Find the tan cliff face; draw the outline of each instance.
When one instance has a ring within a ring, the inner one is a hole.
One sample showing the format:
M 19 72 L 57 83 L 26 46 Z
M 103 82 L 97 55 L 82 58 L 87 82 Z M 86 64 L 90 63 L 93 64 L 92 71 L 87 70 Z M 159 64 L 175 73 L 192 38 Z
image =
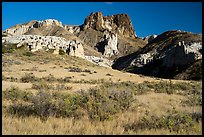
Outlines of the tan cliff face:
M 126 37 L 130 37 L 134 38 L 136 37 L 133 26 L 132 25 L 130 18 L 127 14 L 120 14 L 109 16 L 103 16 L 102 12 L 98 12 L 94 13 L 91 13 L 85 20 L 82 28 L 84 29 L 82 30 L 90 29 L 94 29 L 98 31 L 102 31 L 107 30 L 122 36 Z

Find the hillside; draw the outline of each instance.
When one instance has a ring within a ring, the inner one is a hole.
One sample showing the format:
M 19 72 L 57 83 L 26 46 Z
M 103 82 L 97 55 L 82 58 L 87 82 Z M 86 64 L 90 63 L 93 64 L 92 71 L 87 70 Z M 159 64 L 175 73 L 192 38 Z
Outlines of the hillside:
M 2 56 L 2 85 L 3 127 L 3 134 L 202 134 L 202 103 L 201 99 L 202 91 L 202 82 L 162 79 L 154 78 L 133 74 L 95 65 L 81 58 L 65 55 L 52 54 L 47 51 L 41 50 L 31 53 L 25 48 L 11 50 L 10 53 L 4 53 Z M 171 131 L 168 126 L 168 118 L 171 117 L 175 120 L 180 119 L 184 119 L 179 129 L 176 122 Z M 196 92 L 196 97 L 194 107 L 194 111 L 192 111 L 192 99 L 194 89 Z M 155 119 L 163 128 L 159 126 L 155 129 L 150 126 Z M 190 123 L 185 122 L 190 116 L 193 119 L 188 119 Z M 166 123 L 160 123 L 161 120 L 166 120 Z M 147 121 L 143 121 L 144 118 L 148 118 Z M 149 126 L 144 126 L 148 123 Z M 196 128 L 192 128 L 194 125 Z
M 195 62 L 200 59 L 202 59 L 202 35 L 198 34 L 194 34 L 189 32 L 177 31 L 168 31 L 159 35 L 140 50 L 134 53 L 120 58 L 116 60 L 112 67 L 116 69 L 123 70 L 134 73 L 158 77 L 167 78 L 174 78 L 181 79 L 178 74 L 181 73 L 186 73 L 184 72 L 187 68 L 191 67 L 191 69 L 200 70 L 198 66 L 193 68 L 191 65 Z M 193 72 L 198 72 L 197 76 L 198 75 L 200 75 L 200 72 L 196 71 Z M 174 76 L 178 75 L 177 77 Z

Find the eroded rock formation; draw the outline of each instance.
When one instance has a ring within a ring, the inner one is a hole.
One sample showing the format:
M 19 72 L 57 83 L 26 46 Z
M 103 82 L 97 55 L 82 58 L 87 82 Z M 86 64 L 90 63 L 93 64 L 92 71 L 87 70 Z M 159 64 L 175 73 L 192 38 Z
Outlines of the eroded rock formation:
M 176 45 L 164 51 L 155 50 L 147 53 L 145 54 L 139 54 L 137 58 L 132 61 L 131 64 L 133 66 L 141 67 L 149 63 L 151 63 L 155 61 L 155 59 L 160 59 L 162 62 L 162 66 L 167 67 L 171 67 L 181 65 L 186 65 L 191 63 L 197 60 L 202 59 L 202 54 L 198 51 L 202 50 L 202 43 L 191 43 L 185 44 L 183 40 Z M 154 58 L 155 57 L 157 58 Z
M 103 57 L 89 56 L 85 56 L 85 59 L 97 65 L 105 67 L 111 67 L 113 63 L 113 61 L 105 58 Z
M 101 40 L 97 43 L 96 47 L 97 47 L 99 52 L 100 52 L 106 57 L 111 57 L 118 54 L 119 52 L 117 46 L 117 40 L 118 42 L 117 34 L 115 34 L 107 31 L 105 32 L 104 33 L 104 37 L 100 39 Z
M 34 28 L 38 28 L 44 26 L 44 27 L 49 26 L 58 26 L 63 27 L 61 22 L 58 21 L 54 19 L 46 19 L 48 20 L 39 21 L 33 20 L 29 22 L 24 24 L 20 24 L 5 30 L 5 32 L 3 32 L 10 36 L 17 36 L 25 34 L 25 33 Z
M 66 40 L 65 38 L 52 36 L 31 35 L 30 35 L 22 35 L 18 36 L 4 37 L 2 39 L 2 43 L 4 43 L 6 45 L 12 44 L 16 44 L 18 48 L 26 44 L 30 51 L 34 52 L 39 50 L 42 49 L 48 50 L 52 49 L 55 50 L 54 53 L 57 54 L 59 53 L 59 50 L 62 50 L 69 55 L 84 58 L 84 50 L 82 45 L 83 44 L 76 40 Z
M 80 26 L 75 26 L 67 25 L 62 26 L 68 31 L 71 33 L 75 34 L 75 35 L 79 33 L 80 31 Z
M 97 13 L 92 13 L 86 18 L 82 27 L 84 29 L 94 29 L 98 31 L 102 31 L 107 30 L 116 33 L 125 37 L 130 37 L 135 38 L 136 36 L 135 32 L 133 28 L 132 23 L 129 16 L 126 14 L 120 14 L 109 16 L 103 16 L 102 12 L 95 12 Z

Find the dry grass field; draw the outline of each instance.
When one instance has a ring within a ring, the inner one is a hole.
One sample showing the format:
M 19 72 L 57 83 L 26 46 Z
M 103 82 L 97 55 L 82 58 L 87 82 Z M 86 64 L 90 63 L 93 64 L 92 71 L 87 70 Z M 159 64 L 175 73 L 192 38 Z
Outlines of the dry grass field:
M 63 55 L 55 55 L 42 51 L 36 52 L 32 54 L 24 51 L 17 50 L 11 53 L 6 53 L 2 55 L 2 135 L 13 135 L 17 134 L 21 135 L 36 134 L 55 134 L 59 135 L 70 134 L 80 134 L 87 135 L 112 134 L 162 135 L 176 135 L 180 134 L 187 135 L 202 135 L 202 81 L 189 81 L 162 79 L 137 75 L 95 65 L 80 58 Z

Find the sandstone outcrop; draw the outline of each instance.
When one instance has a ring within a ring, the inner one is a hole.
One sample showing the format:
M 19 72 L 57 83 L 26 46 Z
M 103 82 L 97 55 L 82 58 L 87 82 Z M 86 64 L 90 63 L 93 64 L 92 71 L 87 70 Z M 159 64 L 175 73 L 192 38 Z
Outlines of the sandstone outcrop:
M 75 34 L 76 36 L 80 31 L 80 26 L 75 26 L 67 25 L 62 26 L 68 31 L 71 33 Z
M 103 16 L 102 12 L 97 12 L 95 13 L 91 13 L 85 20 L 83 26 L 82 25 L 83 30 L 88 29 L 94 29 L 98 31 L 102 31 L 107 30 L 118 34 L 119 35 L 126 37 L 130 37 L 135 38 L 136 36 L 135 32 L 132 25 L 132 21 L 131 23 L 130 18 L 127 14 L 120 14 L 109 16 Z

